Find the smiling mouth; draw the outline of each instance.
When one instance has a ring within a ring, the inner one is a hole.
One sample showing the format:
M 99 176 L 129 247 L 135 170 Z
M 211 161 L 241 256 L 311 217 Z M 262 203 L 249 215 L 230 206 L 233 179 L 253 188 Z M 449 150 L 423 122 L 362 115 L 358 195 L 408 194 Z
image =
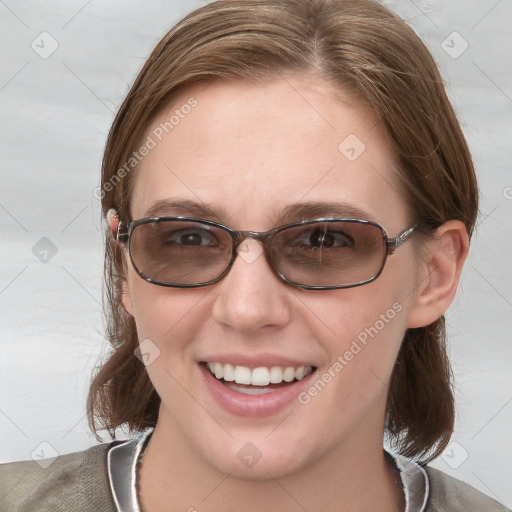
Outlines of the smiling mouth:
M 313 366 L 308 366 L 304 365 L 295 367 L 291 366 L 286 367 L 280 366 L 250 368 L 245 366 L 238 365 L 224 364 L 216 362 L 205 362 L 206 367 L 213 376 L 231 390 L 248 395 L 256 395 L 268 393 L 290 385 L 301 380 L 317 369 Z

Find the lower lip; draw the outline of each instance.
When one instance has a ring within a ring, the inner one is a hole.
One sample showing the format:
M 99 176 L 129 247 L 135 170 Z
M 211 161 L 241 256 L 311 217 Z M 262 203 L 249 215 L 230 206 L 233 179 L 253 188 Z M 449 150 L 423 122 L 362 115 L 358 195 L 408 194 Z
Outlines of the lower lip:
M 207 387 L 209 391 L 220 407 L 228 412 L 238 416 L 266 416 L 274 414 L 283 409 L 296 399 L 300 393 L 308 387 L 309 383 L 315 372 L 310 373 L 309 375 L 300 380 L 281 388 L 278 388 L 273 391 L 258 395 L 249 395 L 235 391 L 229 388 L 220 381 L 214 377 L 204 364 L 200 364 L 200 368 Z

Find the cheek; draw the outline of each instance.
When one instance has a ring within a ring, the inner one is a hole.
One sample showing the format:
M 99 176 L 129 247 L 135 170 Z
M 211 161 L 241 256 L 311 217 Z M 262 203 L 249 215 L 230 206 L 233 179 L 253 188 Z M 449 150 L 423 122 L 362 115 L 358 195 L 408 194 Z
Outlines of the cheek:
M 385 383 L 389 378 L 406 329 L 408 317 L 414 298 L 414 262 L 405 258 L 402 265 L 389 261 L 390 265 L 376 281 L 364 286 L 338 291 L 316 297 L 314 301 L 309 304 L 308 323 L 315 326 L 316 338 L 322 343 L 324 350 L 328 355 L 328 365 L 336 365 L 337 373 L 350 374 L 350 381 L 359 381 L 364 388 L 364 381 L 371 373 Z
M 330 343 L 336 345 L 336 340 L 357 339 L 363 343 L 370 335 L 384 334 L 389 337 L 403 329 L 406 323 L 405 318 L 409 304 L 410 289 L 402 291 L 396 286 L 388 288 L 377 280 L 373 283 L 359 287 L 344 290 L 334 291 L 330 297 L 324 296 L 316 298 L 314 302 L 309 305 L 312 313 L 331 335 L 332 339 Z M 339 348 L 343 348 L 341 342 Z
M 329 350 L 331 362 L 335 361 L 340 363 L 342 367 L 337 366 L 340 371 L 350 368 L 350 373 L 354 372 L 351 379 L 365 379 L 369 372 L 386 381 L 390 374 L 405 331 L 406 317 L 403 303 L 392 296 L 385 300 L 375 300 L 355 301 L 345 310 L 344 319 L 339 320 L 334 330 L 338 333 L 337 340 L 332 343 Z
M 327 431 L 342 433 L 350 432 L 355 425 L 364 423 L 363 418 L 372 416 L 375 424 L 380 424 L 384 414 L 389 382 L 405 330 L 407 314 L 407 305 L 397 290 L 383 292 L 375 281 L 375 288 L 370 285 L 356 289 L 340 291 L 339 301 L 327 300 L 322 304 L 318 303 L 310 309 L 319 315 L 323 322 L 318 321 L 317 315 L 311 314 L 309 320 L 312 326 L 312 317 L 316 318 L 316 337 L 328 356 L 324 365 L 317 370 L 317 376 L 308 389 L 299 396 L 299 402 L 311 412 L 312 431 L 319 432 Z
M 129 280 L 130 295 L 139 341 L 149 340 L 157 347 L 160 354 L 159 363 L 170 364 L 175 367 L 176 363 L 192 357 L 192 341 L 196 336 L 197 332 L 206 321 L 207 315 L 205 311 L 204 298 L 209 292 L 205 289 L 184 290 L 158 286 L 147 282 L 136 275 Z

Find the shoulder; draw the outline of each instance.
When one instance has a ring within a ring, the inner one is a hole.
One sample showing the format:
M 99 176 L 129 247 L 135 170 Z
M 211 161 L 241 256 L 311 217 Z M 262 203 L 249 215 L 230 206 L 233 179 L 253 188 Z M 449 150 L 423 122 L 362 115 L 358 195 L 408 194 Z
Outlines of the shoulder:
M 511 510 L 467 484 L 433 468 L 425 467 L 429 480 L 430 491 L 427 512 L 506 512 Z
M 106 459 L 109 447 L 117 443 L 104 443 L 80 452 L 62 455 L 53 460 L 45 459 L 48 464 L 40 464 L 34 461 L 26 461 L 9 463 L 0 465 L 0 512 L 21 512 L 37 510 L 42 511 L 63 511 L 76 512 L 90 510 L 115 511 L 114 503 L 109 489 L 107 472 Z

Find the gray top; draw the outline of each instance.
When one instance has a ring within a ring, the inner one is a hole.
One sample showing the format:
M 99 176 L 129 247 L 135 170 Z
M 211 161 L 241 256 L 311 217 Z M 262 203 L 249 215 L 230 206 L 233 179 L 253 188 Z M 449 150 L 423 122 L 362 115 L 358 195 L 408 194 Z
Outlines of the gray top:
M 0 512 L 118 512 L 120 507 L 126 512 L 139 510 L 128 506 L 138 507 L 133 494 L 135 473 L 133 464 L 144 447 L 144 439 L 149 439 L 150 430 L 131 441 L 99 444 L 81 452 L 62 455 L 46 464 L 35 460 L 0 464 Z M 400 472 L 409 511 L 418 510 L 429 512 L 512 512 L 501 504 L 466 484 L 432 468 L 421 468 L 414 463 L 398 456 L 392 456 Z

